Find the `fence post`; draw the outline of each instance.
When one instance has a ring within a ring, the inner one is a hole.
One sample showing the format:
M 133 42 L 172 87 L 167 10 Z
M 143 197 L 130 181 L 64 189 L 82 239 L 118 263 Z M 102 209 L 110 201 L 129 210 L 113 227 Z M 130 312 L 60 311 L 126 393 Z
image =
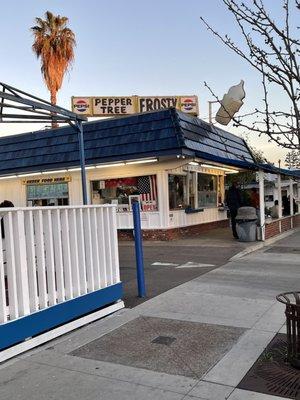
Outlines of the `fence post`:
M 144 273 L 143 250 L 142 241 L 141 222 L 140 217 L 140 203 L 135 201 L 132 205 L 133 213 L 134 230 L 135 252 L 136 258 L 137 276 L 138 290 L 138 294 L 141 298 L 146 296 L 145 282 Z

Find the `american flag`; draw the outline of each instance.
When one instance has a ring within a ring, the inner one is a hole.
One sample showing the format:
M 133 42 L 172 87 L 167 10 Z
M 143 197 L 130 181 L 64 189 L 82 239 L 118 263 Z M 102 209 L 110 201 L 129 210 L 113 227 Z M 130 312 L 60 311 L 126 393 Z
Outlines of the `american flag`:
M 156 204 L 157 200 L 157 196 L 156 177 L 155 175 L 149 175 L 151 176 L 146 176 L 138 177 L 138 189 L 142 203 L 142 207 L 143 211 L 150 210 L 148 211 L 153 210 L 157 208 Z

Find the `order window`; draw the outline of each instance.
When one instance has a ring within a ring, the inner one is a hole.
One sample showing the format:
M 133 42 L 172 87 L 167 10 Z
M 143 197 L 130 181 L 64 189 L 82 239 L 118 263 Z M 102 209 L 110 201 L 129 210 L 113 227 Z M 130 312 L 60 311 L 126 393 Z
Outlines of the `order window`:
M 157 188 L 156 175 L 145 175 L 147 176 L 132 177 L 111 179 L 99 180 L 95 180 L 91 182 L 92 198 L 92 204 L 115 204 L 119 212 L 132 211 L 132 203 L 136 201 L 140 203 L 142 211 L 158 211 L 158 201 Z
M 187 180 L 186 176 L 169 174 L 168 178 L 169 200 L 169 206 L 170 210 L 179 209 L 185 208 L 187 204 L 186 198 L 186 194 L 187 190 L 186 191 Z
M 217 205 L 217 176 L 213 175 L 205 174 L 198 173 L 198 181 L 197 185 L 198 195 L 198 207 L 216 207 Z

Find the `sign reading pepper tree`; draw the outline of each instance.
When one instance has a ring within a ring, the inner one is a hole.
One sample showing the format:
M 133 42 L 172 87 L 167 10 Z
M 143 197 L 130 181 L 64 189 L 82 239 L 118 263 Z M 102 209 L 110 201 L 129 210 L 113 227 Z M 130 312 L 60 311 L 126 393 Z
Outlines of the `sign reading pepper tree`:
M 183 112 L 196 116 L 199 114 L 198 105 L 198 99 L 196 95 L 186 96 L 175 96 L 129 96 L 113 97 L 109 96 L 93 97 L 81 97 L 77 96 L 72 97 L 72 108 L 73 112 L 87 116 L 98 116 L 102 117 L 111 116 L 130 115 L 132 114 L 146 112 L 173 107 Z

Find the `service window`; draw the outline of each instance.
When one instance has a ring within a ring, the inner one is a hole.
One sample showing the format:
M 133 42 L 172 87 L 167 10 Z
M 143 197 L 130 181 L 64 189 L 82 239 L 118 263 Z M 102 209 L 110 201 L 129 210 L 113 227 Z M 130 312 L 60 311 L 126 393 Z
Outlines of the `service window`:
M 217 207 L 217 193 L 218 187 L 217 176 L 213 175 L 205 174 L 198 173 L 198 181 L 197 185 L 198 195 L 198 207 Z
M 91 182 L 92 198 L 92 204 L 113 204 L 117 205 L 117 211 L 122 212 L 131 211 L 133 201 L 140 201 L 142 211 L 157 211 L 158 209 L 157 188 L 156 175 L 148 175 L 144 176 L 123 178 L 99 180 L 95 180 Z
M 187 178 L 186 176 L 169 174 L 168 178 L 169 200 L 169 206 L 170 210 L 181 209 L 185 208 L 187 204 L 186 199 L 187 187 L 186 189 L 187 182 Z

